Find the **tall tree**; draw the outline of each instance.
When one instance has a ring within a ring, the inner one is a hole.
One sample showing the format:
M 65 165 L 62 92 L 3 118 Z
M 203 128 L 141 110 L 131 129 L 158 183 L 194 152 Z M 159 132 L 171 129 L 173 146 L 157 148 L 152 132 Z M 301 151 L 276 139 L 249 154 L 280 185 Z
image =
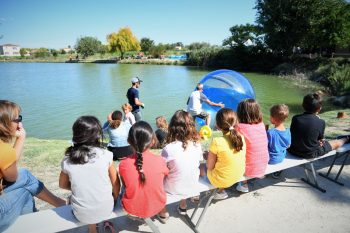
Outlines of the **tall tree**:
M 111 52 L 118 51 L 121 53 L 121 59 L 125 58 L 124 57 L 125 52 L 130 51 L 140 51 L 141 47 L 139 42 L 135 36 L 133 34 L 130 28 L 126 27 L 125 28 L 121 28 L 118 32 L 119 33 L 112 33 L 107 36 L 108 45 Z
M 257 23 L 262 29 L 265 36 L 265 41 L 268 46 L 276 52 L 280 52 L 287 55 L 293 52 L 293 47 L 300 47 L 305 50 L 309 51 L 326 49 L 327 50 L 334 50 L 335 46 L 340 46 L 349 45 L 350 31 L 350 12 L 349 3 L 344 0 L 257 0 L 256 4 L 257 14 Z
M 141 50 L 144 52 L 149 52 L 150 50 L 154 45 L 154 41 L 149 38 L 142 38 L 140 42 Z
M 82 37 L 78 39 L 76 44 L 75 47 L 77 53 L 82 54 L 82 55 L 84 59 L 88 56 L 89 56 L 93 55 L 99 51 L 101 44 L 101 43 L 97 38 L 91 37 Z

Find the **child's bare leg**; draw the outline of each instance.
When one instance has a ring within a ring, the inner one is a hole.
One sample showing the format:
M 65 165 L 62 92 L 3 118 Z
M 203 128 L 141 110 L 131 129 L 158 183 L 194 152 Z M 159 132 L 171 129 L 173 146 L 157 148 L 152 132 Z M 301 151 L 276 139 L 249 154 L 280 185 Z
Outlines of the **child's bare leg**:
M 345 144 L 348 140 L 347 138 L 341 138 L 343 139 L 332 140 L 328 141 L 331 146 L 333 150 L 338 148 Z
M 180 208 L 183 209 L 187 209 L 187 206 L 186 199 L 182 199 L 179 204 Z
M 159 212 L 159 214 L 160 216 L 165 217 L 168 212 L 166 206 Z
M 89 224 L 88 227 L 89 233 L 97 233 L 96 224 Z
M 56 196 L 52 193 L 45 187 L 44 187 L 42 191 L 38 194 L 37 193 L 36 197 L 54 206 L 55 207 L 59 207 L 65 205 L 66 205 L 66 201 Z

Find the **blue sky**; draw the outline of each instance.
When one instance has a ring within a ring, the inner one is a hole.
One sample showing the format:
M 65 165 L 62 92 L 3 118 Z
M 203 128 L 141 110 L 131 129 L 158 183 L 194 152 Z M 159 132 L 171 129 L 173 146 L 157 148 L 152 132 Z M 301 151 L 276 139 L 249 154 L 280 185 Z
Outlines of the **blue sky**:
M 143 37 L 149 37 L 157 43 L 170 43 L 181 42 L 188 44 L 195 42 L 205 42 L 220 45 L 224 39 L 230 36 L 229 28 L 237 24 L 254 23 L 256 12 L 254 8 L 255 0 L 149 0 L 20 0 L 0 0 L 0 35 L 3 35 L 0 44 L 10 43 L 32 48 L 44 47 L 51 48 L 63 48 L 69 45 L 74 46 L 77 39 L 82 36 L 90 36 L 97 37 L 102 43 L 106 45 L 106 35 L 126 26 L 130 27 L 135 36 L 139 39 Z

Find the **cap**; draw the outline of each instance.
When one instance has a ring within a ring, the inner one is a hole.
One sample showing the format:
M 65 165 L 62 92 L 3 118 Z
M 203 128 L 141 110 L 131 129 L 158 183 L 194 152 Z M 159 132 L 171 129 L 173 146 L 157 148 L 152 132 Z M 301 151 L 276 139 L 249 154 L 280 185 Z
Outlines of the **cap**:
M 142 82 L 142 80 L 141 80 L 137 77 L 133 78 L 132 77 L 131 82 L 134 83 Z

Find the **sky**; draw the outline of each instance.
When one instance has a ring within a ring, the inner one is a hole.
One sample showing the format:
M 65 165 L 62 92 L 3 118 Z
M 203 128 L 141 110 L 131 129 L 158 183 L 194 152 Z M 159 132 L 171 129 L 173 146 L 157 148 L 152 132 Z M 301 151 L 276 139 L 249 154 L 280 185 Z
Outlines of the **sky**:
M 0 35 L 3 35 L 0 44 L 15 44 L 25 48 L 37 48 L 41 47 L 58 49 L 70 46 L 74 47 L 78 38 L 86 36 L 95 37 L 106 45 L 106 36 L 112 32 L 116 32 L 123 27 L 129 27 L 138 39 L 146 37 L 152 39 L 156 43 L 172 43 L 181 42 L 186 45 L 195 42 L 207 42 L 213 45 L 221 45 L 223 40 L 230 36 L 230 27 L 239 24 L 254 23 L 256 14 L 255 5 L 255 0 L 133 0 L 12 0 L 0 0 Z

